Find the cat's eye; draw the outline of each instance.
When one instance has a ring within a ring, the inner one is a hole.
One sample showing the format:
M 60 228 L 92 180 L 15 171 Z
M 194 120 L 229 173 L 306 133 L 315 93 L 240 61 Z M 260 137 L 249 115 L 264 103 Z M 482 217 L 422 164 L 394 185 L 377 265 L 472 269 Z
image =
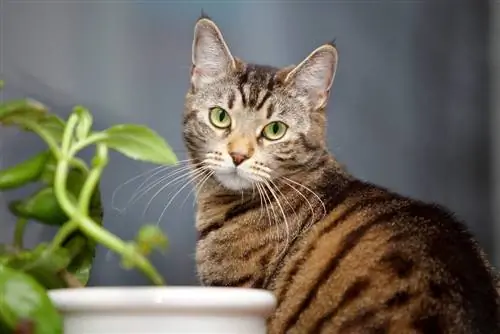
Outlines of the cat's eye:
M 262 135 L 267 139 L 273 141 L 281 139 L 285 134 L 288 128 L 288 126 L 284 123 L 279 121 L 275 121 L 270 123 L 265 126 L 262 132 Z
M 231 119 L 227 111 L 222 108 L 218 107 L 214 107 L 210 109 L 209 113 L 209 117 L 211 124 L 217 128 L 222 129 L 228 128 L 231 124 Z

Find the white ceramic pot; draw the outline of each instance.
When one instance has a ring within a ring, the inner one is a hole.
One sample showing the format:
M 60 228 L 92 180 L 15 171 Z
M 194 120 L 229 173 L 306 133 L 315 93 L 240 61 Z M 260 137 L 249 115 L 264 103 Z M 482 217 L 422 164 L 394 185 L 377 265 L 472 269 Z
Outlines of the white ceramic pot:
M 268 291 L 254 289 L 207 287 L 88 287 L 90 288 L 53 290 L 48 293 L 64 318 L 64 334 L 123 334 L 127 333 L 144 334 L 172 334 L 176 333 L 207 334 L 266 334 L 266 318 L 274 310 L 276 301 L 274 296 Z

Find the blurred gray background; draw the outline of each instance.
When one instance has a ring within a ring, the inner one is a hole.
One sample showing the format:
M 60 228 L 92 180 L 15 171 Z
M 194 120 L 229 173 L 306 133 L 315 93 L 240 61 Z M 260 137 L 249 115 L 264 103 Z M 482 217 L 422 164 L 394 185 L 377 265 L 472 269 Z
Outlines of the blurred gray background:
M 499 262 L 495 245 L 500 233 L 495 227 L 494 200 L 500 198 L 493 185 L 500 185 L 492 166 L 500 166 L 493 141 L 496 133 L 490 123 L 500 125 L 500 118 L 494 115 L 495 94 L 490 93 L 498 83 L 491 73 L 498 69 L 494 44 L 500 33 L 494 34 L 493 13 L 500 5 L 491 1 L 440 0 L 404 1 L 389 0 L 355 1 L 90 1 L 1 0 L 0 71 L 7 85 L 2 98 L 32 97 L 40 100 L 65 117 L 75 104 L 87 105 L 95 116 L 96 128 L 101 129 L 117 123 L 139 123 L 148 125 L 167 139 L 181 160 L 186 157 L 181 138 L 181 115 L 184 95 L 188 86 L 193 28 L 202 8 L 217 22 L 234 54 L 248 61 L 281 66 L 298 62 L 320 44 L 336 38 L 340 54 L 340 61 L 329 109 L 329 142 L 334 154 L 357 176 L 411 196 L 444 204 L 453 210 L 466 222 L 494 262 Z M 101 184 L 105 210 L 105 226 L 123 238 L 131 239 L 141 224 L 158 221 L 166 204 L 183 183 L 170 186 L 156 196 L 145 213 L 146 206 L 160 187 L 156 187 L 134 203 L 128 203 L 145 176 L 114 190 L 128 180 L 155 167 L 113 154 Z M 186 186 L 169 207 L 159 223 L 172 241 L 168 254 L 153 256 L 153 262 L 171 285 L 197 285 L 194 264 L 195 235 L 192 196 L 184 201 L 190 189 Z M 140 285 L 148 282 L 140 273 L 121 270 L 118 256 L 100 248 L 92 274 L 91 285 Z M 39 139 L 10 129 L 0 129 L 0 158 L 2 168 L 17 162 L 44 148 Z M 0 194 L 0 241 L 10 241 L 14 223 L 4 207 L 9 200 L 27 191 Z M 52 230 L 31 224 L 27 244 L 52 236 Z

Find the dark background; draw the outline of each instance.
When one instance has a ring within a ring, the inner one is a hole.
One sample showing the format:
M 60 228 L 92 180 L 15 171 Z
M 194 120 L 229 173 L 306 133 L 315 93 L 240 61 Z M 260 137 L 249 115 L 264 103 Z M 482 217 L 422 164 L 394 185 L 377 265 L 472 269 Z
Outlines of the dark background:
M 65 116 L 74 104 L 83 104 L 93 111 L 97 128 L 102 129 L 116 123 L 142 123 L 151 127 L 167 139 L 182 160 L 186 157 L 181 140 L 181 113 L 189 76 L 193 26 L 202 9 L 218 23 L 234 55 L 252 62 L 285 65 L 299 62 L 320 44 L 336 38 L 340 54 L 340 62 L 329 107 L 329 141 L 332 151 L 357 176 L 411 196 L 444 204 L 465 220 L 493 260 L 496 228 L 493 219 L 493 148 L 490 122 L 493 118 L 490 73 L 496 63 L 490 61 L 492 9 L 499 5 L 486 1 L 400 1 L 382 0 L 374 1 L 143 1 L 43 1 L 3 0 L 1 9 L 0 71 L 7 84 L 3 98 L 31 96 L 40 100 Z M 141 224 L 158 220 L 165 205 L 182 184 L 166 188 L 152 202 L 148 211 L 142 215 L 147 203 L 156 191 L 151 191 L 135 204 L 126 205 L 143 178 L 118 189 L 112 202 L 113 193 L 119 185 L 154 166 L 131 161 L 114 153 L 101 185 L 105 209 L 105 226 L 123 238 L 131 239 Z M 194 258 L 195 235 L 192 196 L 181 206 L 189 190 L 187 186 L 169 208 L 160 223 L 172 242 L 168 254 L 155 256 L 153 260 L 170 285 L 196 285 Z M 91 279 L 92 285 L 135 285 L 148 283 L 140 273 L 121 270 L 118 256 L 100 248 Z M 10 129 L 0 129 L 0 164 L 5 167 L 31 155 L 44 147 L 38 139 Z M 0 194 L 1 240 L 8 241 L 13 231 L 13 220 L 4 209 L 6 201 L 20 193 Z M 32 224 L 28 236 L 28 244 L 50 237 L 54 231 Z

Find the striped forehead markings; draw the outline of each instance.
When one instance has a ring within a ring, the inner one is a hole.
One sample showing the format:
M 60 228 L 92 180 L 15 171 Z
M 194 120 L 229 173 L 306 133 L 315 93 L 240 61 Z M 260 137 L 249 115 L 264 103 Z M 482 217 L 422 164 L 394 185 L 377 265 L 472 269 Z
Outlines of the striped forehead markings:
M 261 110 L 266 102 L 271 96 L 275 84 L 274 75 L 276 70 L 270 67 L 266 67 L 255 65 L 247 65 L 238 82 L 238 90 L 240 93 L 243 107 L 248 107 L 257 111 Z M 269 110 L 274 109 L 268 107 L 268 118 L 269 116 Z M 259 99 L 264 91 L 265 92 L 260 100 Z

